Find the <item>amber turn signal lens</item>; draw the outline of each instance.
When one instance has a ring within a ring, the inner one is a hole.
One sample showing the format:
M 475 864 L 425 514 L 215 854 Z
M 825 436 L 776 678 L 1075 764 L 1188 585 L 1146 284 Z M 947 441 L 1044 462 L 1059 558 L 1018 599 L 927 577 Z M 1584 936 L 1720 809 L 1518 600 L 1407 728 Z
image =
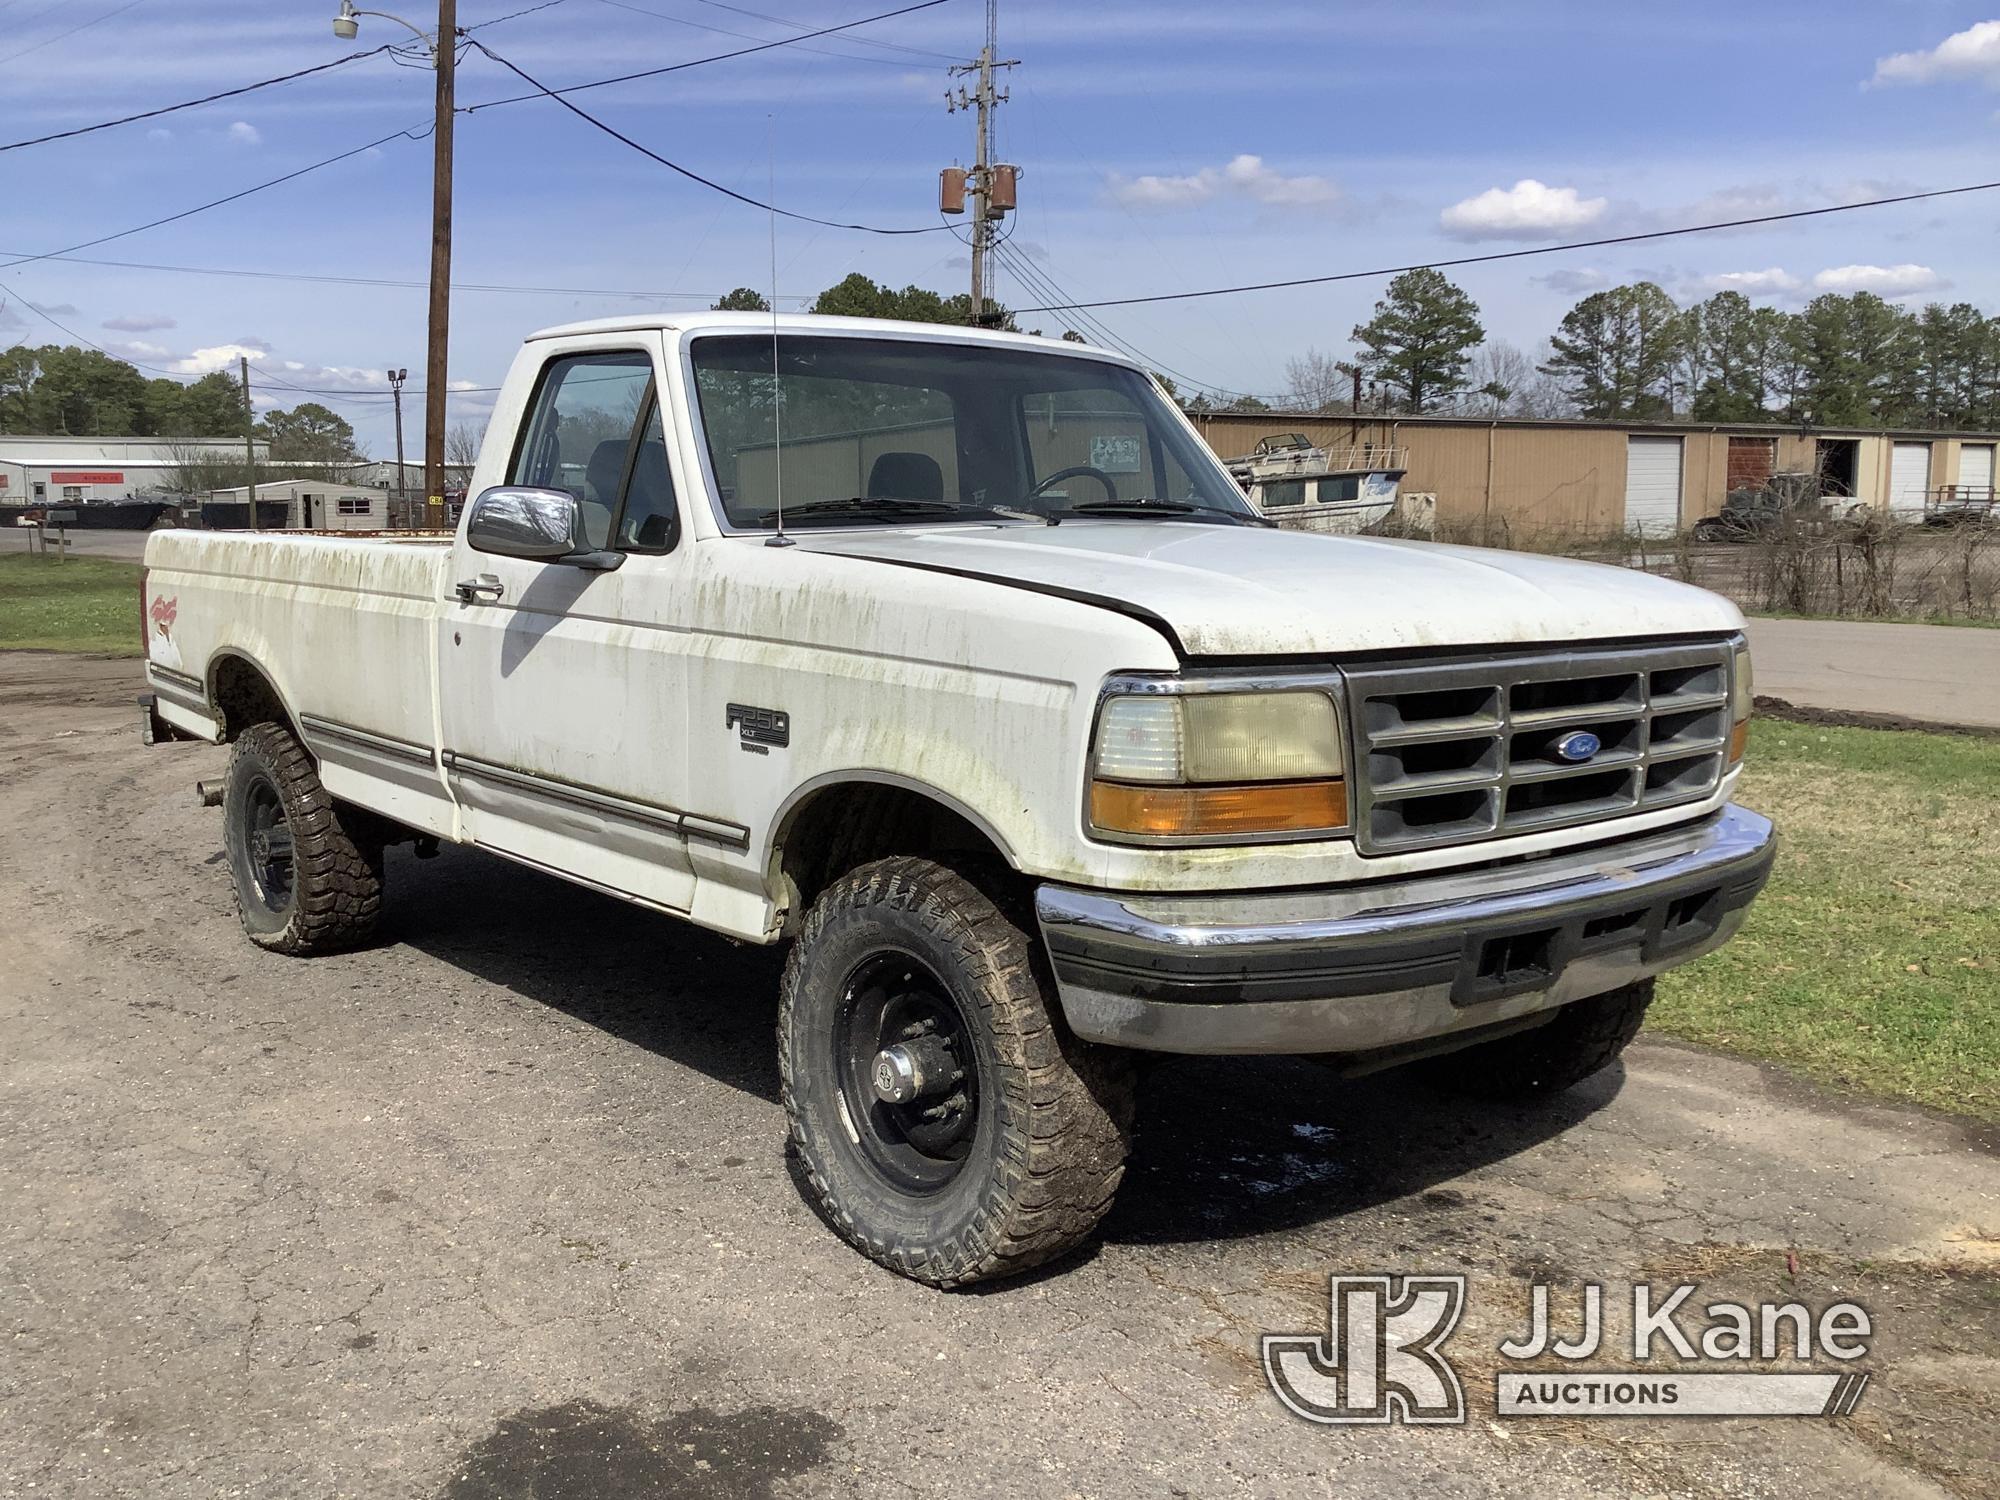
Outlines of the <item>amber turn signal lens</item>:
M 1747 742 L 1748 722 L 1744 721 L 1734 725 L 1731 732 L 1728 749 L 1728 762 L 1732 767 L 1743 760 Z
M 1347 824 L 1347 800 L 1343 779 L 1237 786 L 1140 786 L 1093 780 L 1090 793 L 1091 822 L 1097 830 L 1118 834 L 1160 837 L 1187 837 L 1333 831 Z

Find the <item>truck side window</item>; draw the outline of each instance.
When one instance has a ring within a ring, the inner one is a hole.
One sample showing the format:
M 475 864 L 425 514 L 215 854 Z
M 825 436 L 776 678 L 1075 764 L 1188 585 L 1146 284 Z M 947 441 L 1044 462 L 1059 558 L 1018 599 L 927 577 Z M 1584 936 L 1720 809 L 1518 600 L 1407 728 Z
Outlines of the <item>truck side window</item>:
M 587 541 L 595 549 L 608 546 L 634 431 L 653 376 L 652 361 L 645 352 L 633 350 L 560 356 L 545 366 L 521 443 L 516 451 L 508 478 L 510 483 L 567 490 L 581 501 Z
M 650 403 L 648 416 L 631 469 L 616 530 L 618 548 L 641 552 L 667 552 L 678 542 L 678 518 L 676 501 L 667 455 L 660 404 L 656 399 Z

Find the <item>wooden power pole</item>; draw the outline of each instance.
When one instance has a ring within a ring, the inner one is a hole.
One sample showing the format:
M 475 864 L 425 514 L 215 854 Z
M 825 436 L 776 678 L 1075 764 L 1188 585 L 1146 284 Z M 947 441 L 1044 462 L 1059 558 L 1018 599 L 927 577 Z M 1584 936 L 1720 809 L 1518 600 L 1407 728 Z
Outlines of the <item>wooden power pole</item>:
M 246 463 L 246 492 L 250 530 L 262 530 L 257 508 L 254 418 L 247 356 L 239 355 L 243 402 Z
M 1018 60 L 997 59 L 997 0 L 987 0 L 985 44 L 976 62 L 951 67 L 951 75 L 972 75 L 976 78 L 970 95 L 964 87 L 946 93 L 948 112 L 969 111 L 975 113 L 976 133 L 973 171 L 962 174 L 964 191 L 972 202 L 972 221 L 970 225 L 972 324 L 984 323 L 990 283 L 988 263 L 993 241 L 993 231 L 1004 214 L 1014 207 L 1015 167 L 993 164 L 991 148 L 992 113 L 998 104 L 1008 101 L 1008 92 L 994 90 L 994 70 L 1018 65 Z M 945 212 L 964 211 L 946 202 Z
M 436 40 L 436 97 L 434 139 L 433 212 L 425 401 L 425 524 L 432 529 L 446 528 L 445 502 L 445 433 L 447 417 L 449 299 L 452 250 L 451 242 L 453 151 L 455 96 L 456 0 L 439 0 Z

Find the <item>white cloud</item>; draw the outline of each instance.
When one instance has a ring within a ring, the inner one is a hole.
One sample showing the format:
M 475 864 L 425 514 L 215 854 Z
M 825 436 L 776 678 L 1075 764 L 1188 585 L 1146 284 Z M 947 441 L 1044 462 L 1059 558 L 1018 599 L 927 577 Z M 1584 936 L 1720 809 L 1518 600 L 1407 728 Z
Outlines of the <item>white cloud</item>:
M 68 303 L 32 303 L 27 304 L 39 311 L 54 316 L 78 316 L 79 310 L 74 304 Z
M 1909 83 L 1920 84 L 1943 79 L 1972 77 L 2000 87 L 2000 20 L 1985 20 L 1948 37 L 1932 49 L 1893 54 L 1878 60 L 1871 83 L 1877 85 Z
M 1510 189 L 1493 188 L 1446 208 L 1440 216 L 1441 228 L 1455 236 L 1468 239 L 1550 239 L 1587 227 L 1603 217 L 1609 202 L 1603 198 L 1582 199 L 1575 188 L 1550 186 L 1534 179 L 1521 179 Z
M 1573 295 L 1585 294 L 1606 288 L 1611 284 L 1611 278 L 1603 271 L 1594 267 L 1564 267 L 1531 279 L 1556 292 Z
M 1239 154 L 1222 167 L 1205 167 L 1192 174 L 1178 176 L 1146 175 L 1128 179 L 1113 175 L 1107 187 L 1113 198 L 1129 206 L 1158 209 L 1188 208 L 1226 196 L 1240 197 L 1272 207 L 1323 207 L 1339 201 L 1340 190 L 1331 180 L 1314 174 L 1287 176 L 1268 167 L 1259 155 Z
M 167 358 L 172 352 L 165 347 L 143 340 L 112 342 L 106 346 L 108 351 L 119 357 L 135 362 L 151 362 Z
M 177 325 L 172 317 L 161 314 L 136 314 L 115 317 L 104 320 L 100 325 L 103 329 L 133 333 L 143 333 L 171 329 Z
M 268 349 L 258 345 L 239 343 L 229 343 L 194 350 L 187 356 L 175 360 L 171 367 L 176 373 L 197 376 L 236 368 L 240 359 L 247 357 L 254 365 L 268 358 Z
M 1815 275 L 1812 284 L 1817 290 L 1843 294 L 1867 291 L 1886 297 L 1907 296 L 1941 289 L 1948 283 L 1931 267 L 1910 263 L 1887 267 L 1859 264 L 1824 269 Z
M 173 132 L 169 129 L 162 127 L 156 127 L 148 130 L 146 139 L 158 143 L 165 143 L 173 140 Z
M 1702 291 L 1709 293 L 1734 290 L 1752 296 L 1772 296 L 1792 293 L 1800 290 L 1804 283 L 1782 268 L 1773 266 L 1760 270 L 1748 270 L 1717 273 L 1701 278 L 1697 284 Z
M 262 142 L 262 136 L 255 126 L 240 120 L 230 124 L 224 134 L 226 139 L 232 143 L 253 147 L 260 146 Z

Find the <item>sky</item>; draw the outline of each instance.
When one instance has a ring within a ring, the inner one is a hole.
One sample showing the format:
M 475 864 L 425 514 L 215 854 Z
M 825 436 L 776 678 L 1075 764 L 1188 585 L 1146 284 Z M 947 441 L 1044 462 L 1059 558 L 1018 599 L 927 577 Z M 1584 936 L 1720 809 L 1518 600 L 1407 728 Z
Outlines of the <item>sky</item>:
M 1763 1 L 1206 4 L 999 0 L 998 29 L 1010 98 L 997 112 L 998 157 L 1023 169 L 996 295 L 1015 308 L 1321 275 L 1803 208 L 2000 178 L 2000 11 L 1939 0 Z M 84 137 L 0 153 L 0 340 L 96 344 L 155 372 L 194 376 L 250 358 L 260 406 L 324 400 L 353 421 L 366 452 L 394 453 L 384 369 L 423 379 L 431 153 L 424 131 L 432 112 L 432 74 L 410 60 L 379 56 L 280 87 Z M 971 117 L 945 110 L 948 62 L 976 55 L 985 22 L 981 0 L 951 0 L 853 32 L 579 94 L 574 101 L 637 142 L 739 191 L 816 217 L 932 231 L 887 237 L 779 220 L 777 290 L 787 308 L 855 270 L 887 283 L 966 290 L 968 255 L 936 211 L 937 170 L 971 158 Z M 471 50 L 460 70 L 451 359 L 452 421 L 480 423 L 524 333 L 573 319 L 706 305 L 732 286 L 771 284 L 768 216 L 668 171 L 542 98 L 478 108 L 524 90 L 501 65 Z M 1786 308 L 1827 290 L 2000 307 L 2000 191 L 1448 272 L 1478 300 L 1488 335 L 1533 350 L 1580 294 L 1650 278 L 1684 302 L 1728 286 Z M 328 0 L 0 0 L 0 144 L 191 98 L 412 38 L 391 22 L 364 16 L 356 42 L 335 39 Z M 703 57 L 892 9 L 905 0 L 556 0 L 460 0 L 459 24 L 518 68 L 555 87 Z M 1288 360 L 1312 348 L 1344 357 L 1384 283 L 1383 279 L 1101 310 L 1090 325 L 1189 388 L 1276 395 Z M 156 220 L 366 145 L 346 159 L 231 203 L 59 258 L 49 254 Z M 1077 320 L 1045 311 L 1020 320 L 1053 335 Z M 406 401 L 407 444 L 421 454 L 421 403 Z M 422 25 L 425 0 L 399 0 Z

